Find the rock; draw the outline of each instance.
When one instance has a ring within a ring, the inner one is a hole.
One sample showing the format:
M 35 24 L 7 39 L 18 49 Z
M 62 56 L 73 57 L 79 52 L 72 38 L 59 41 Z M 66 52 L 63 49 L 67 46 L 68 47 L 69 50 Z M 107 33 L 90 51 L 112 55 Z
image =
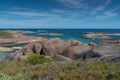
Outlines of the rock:
M 78 46 L 82 44 L 84 44 L 79 41 L 75 40 L 69 40 L 66 42 L 72 46 Z
M 14 60 L 14 58 L 15 58 L 17 54 L 16 53 L 12 53 L 10 54 L 4 59 L 9 60 L 11 60 L 9 61 Z
M 75 46 L 84 45 L 78 41 L 70 40 L 66 42 L 62 40 L 61 40 L 58 38 L 53 38 L 51 39 L 39 42 L 33 42 L 28 44 L 21 50 L 20 50 L 19 54 L 21 55 L 16 55 L 14 59 L 17 60 L 21 60 L 34 53 L 38 53 L 38 54 L 42 55 L 42 54 L 47 56 L 54 57 L 57 55 L 61 55 L 62 57 L 59 57 L 61 58 L 64 57 L 63 58 L 67 58 L 65 57 L 62 56 L 63 53 L 67 48 Z M 12 56 L 14 55 L 10 55 L 8 56 Z
M 23 48 L 21 47 L 12 47 L 13 50 L 21 50 Z
M 37 53 L 40 54 L 42 47 L 43 46 L 39 43 L 34 43 L 33 46 L 32 51 L 33 49 L 33 53 Z
M 25 54 L 29 54 L 36 53 L 40 54 L 42 48 L 42 44 L 41 46 L 40 42 L 33 42 L 28 44 L 24 47 L 26 48 L 23 48 L 22 53 Z
M 116 62 L 120 62 L 120 55 L 110 55 L 108 56 L 103 56 L 101 60 L 102 61 L 106 63 L 111 63 Z
M 3 52 L 10 52 L 14 50 L 11 48 L 4 47 L 0 47 L 0 51 Z
M 106 44 L 120 44 L 120 40 L 104 40 L 103 43 Z
M 84 34 L 83 37 L 85 38 L 89 38 L 94 39 L 98 38 L 103 39 L 110 39 L 109 35 L 110 37 L 110 33 L 96 33 L 90 32 L 92 33 Z
M 68 62 L 72 62 L 72 59 L 69 58 L 61 55 L 56 55 L 55 57 L 56 61 L 61 61 Z
M 43 53 L 46 55 L 54 57 L 56 54 L 60 54 L 59 55 L 63 53 L 63 51 L 68 47 L 72 45 L 68 43 L 67 43 L 64 41 L 57 38 L 52 38 L 54 39 L 51 39 L 47 41 L 44 42 L 44 44 L 42 52 Z
M 91 41 L 88 45 L 92 47 L 94 47 L 98 46 L 98 45 L 92 42 Z
M 103 45 L 100 45 L 94 48 L 93 50 L 89 51 L 86 53 L 85 54 L 86 59 L 88 59 L 99 58 L 101 61 L 106 62 L 120 62 L 120 44 L 107 44 Z
M 92 50 L 90 49 L 92 48 L 87 45 L 83 44 L 78 46 L 73 46 L 68 48 L 64 51 L 63 56 L 69 57 L 69 58 L 77 60 L 75 59 L 83 59 L 84 57 L 84 53 L 85 53 L 90 50 Z

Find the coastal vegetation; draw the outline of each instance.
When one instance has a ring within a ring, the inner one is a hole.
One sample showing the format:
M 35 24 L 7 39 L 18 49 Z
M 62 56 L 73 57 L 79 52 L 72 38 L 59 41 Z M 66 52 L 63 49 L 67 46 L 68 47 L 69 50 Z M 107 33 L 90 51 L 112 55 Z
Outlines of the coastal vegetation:
M 6 31 L 0 31 L 0 38 L 12 38 L 13 37 L 12 33 L 10 33 Z
M 78 61 L 76 62 L 56 62 L 55 63 L 54 58 L 49 58 L 49 60 L 43 55 L 39 55 L 33 54 L 35 55 L 32 55 L 25 60 L 20 62 L 14 61 L 10 62 L 6 61 L 6 62 L 0 64 L 0 80 L 120 80 L 120 64 L 118 63 L 111 63 L 95 62 Z

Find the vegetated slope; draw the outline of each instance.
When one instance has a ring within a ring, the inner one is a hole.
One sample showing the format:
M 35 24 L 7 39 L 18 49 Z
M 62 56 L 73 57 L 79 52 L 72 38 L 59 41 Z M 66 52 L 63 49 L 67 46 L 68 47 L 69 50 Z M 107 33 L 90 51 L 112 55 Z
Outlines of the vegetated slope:
M 4 31 L 0 31 L 0 38 L 12 38 L 13 37 L 12 33 L 11 33 Z
M 110 63 L 94 62 L 79 61 L 71 62 L 56 62 L 47 57 L 42 55 L 42 56 L 34 54 L 29 57 L 24 61 L 18 62 L 8 62 L 0 64 L 0 80 L 120 80 L 120 65 L 116 63 L 108 64 Z M 51 61 L 48 61 L 49 60 Z M 39 63 L 36 63 L 37 62 Z

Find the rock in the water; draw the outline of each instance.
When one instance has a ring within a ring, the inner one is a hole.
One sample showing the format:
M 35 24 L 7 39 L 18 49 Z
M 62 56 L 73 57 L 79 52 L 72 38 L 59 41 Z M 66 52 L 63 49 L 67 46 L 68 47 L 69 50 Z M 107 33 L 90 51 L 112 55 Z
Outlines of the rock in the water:
M 14 50 L 12 48 L 4 47 L 0 47 L 0 51 L 3 52 L 9 52 Z
M 105 39 L 110 39 L 109 35 L 113 35 L 110 33 L 94 33 L 90 32 L 92 33 L 84 34 L 83 37 L 85 38 L 98 39 L 96 38 Z

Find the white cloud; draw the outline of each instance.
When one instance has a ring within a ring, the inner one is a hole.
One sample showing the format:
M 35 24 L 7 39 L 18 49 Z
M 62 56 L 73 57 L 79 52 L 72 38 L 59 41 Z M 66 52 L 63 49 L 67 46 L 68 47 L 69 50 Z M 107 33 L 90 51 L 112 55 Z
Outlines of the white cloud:
M 68 7 L 75 8 L 81 8 L 86 7 L 86 4 L 81 3 L 84 1 L 82 0 L 56 0 L 59 2 L 63 4 Z
M 101 19 L 107 19 L 117 16 L 117 13 L 111 11 L 107 11 L 102 14 L 104 15 L 100 15 L 96 16 L 96 18 Z
M 51 14 L 49 14 L 37 12 L 29 11 L 12 11 L 8 12 L 5 12 L 5 13 L 14 15 L 25 16 L 37 17 L 38 16 L 54 16 Z
M 97 15 L 96 18 L 101 19 L 107 19 L 117 16 L 118 14 L 117 10 L 119 10 L 120 6 L 116 6 L 116 7 L 110 10 L 109 10 L 102 12 L 102 14 L 101 15 Z
M 105 9 L 111 2 L 113 0 L 106 0 L 106 2 L 105 3 L 98 6 L 94 9 L 92 10 L 91 14 L 95 14 L 99 11 L 101 11 Z
M 63 4 L 68 7 L 74 8 L 78 8 L 89 9 L 102 10 L 111 3 L 112 0 L 55 0 Z
M 14 7 L 9 8 L 12 10 L 20 10 L 24 11 L 22 10 L 31 11 L 32 9 L 27 8 L 23 7 L 25 8 L 21 7 L 14 6 Z

